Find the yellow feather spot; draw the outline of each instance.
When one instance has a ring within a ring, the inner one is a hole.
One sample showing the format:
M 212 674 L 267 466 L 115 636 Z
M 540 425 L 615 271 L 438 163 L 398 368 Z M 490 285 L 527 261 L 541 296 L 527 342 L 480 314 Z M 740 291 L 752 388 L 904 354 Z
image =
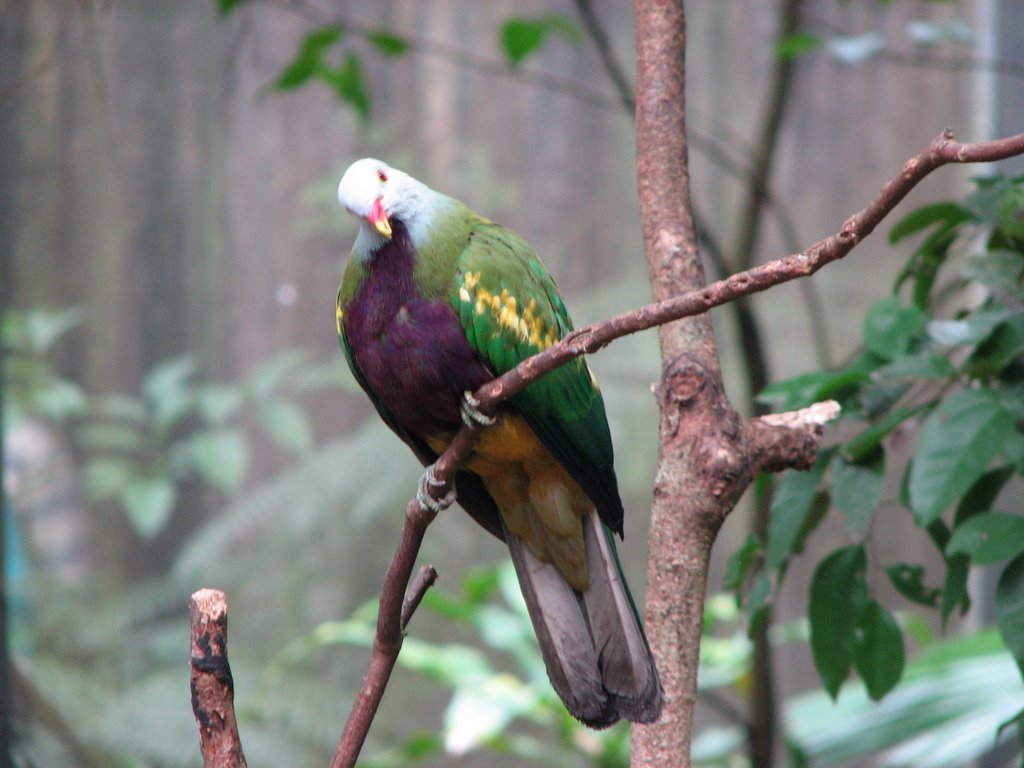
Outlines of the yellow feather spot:
M 476 291 L 477 299 L 475 309 L 477 315 L 482 315 L 491 302 L 492 294 L 483 287 L 479 287 Z
M 477 286 L 480 277 L 480 273 L 468 272 L 464 274 L 463 281 L 463 285 L 467 290 L 472 291 Z

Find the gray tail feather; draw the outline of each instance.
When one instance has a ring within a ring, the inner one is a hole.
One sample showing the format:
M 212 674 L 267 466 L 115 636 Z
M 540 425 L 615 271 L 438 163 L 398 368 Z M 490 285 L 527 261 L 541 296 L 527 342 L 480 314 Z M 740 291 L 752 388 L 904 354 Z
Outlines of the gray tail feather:
M 654 660 L 623 577 L 614 548 L 596 511 L 592 509 L 583 522 L 590 586 L 584 594 L 576 592 L 565 580 L 555 566 L 538 560 L 525 544 L 506 528 L 505 536 L 552 685 L 572 715 L 591 728 L 604 728 L 623 718 L 636 722 L 654 722 L 662 712 L 663 694 Z

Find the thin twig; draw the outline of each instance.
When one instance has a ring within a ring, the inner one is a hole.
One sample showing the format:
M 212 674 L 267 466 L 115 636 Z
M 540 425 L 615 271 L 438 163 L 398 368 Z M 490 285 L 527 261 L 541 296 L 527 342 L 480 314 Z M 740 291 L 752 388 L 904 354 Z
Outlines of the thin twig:
M 906 162 L 900 174 L 890 181 L 867 207 L 849 218 L 838 232 L 803 251 L 753 268 L 662 302 L 651 304 L 572 332 L 558 343 L 483 386 L 474 393 L 482 413 L 493 413 L 498 404 L 518 393 L 534 381 L 575 357 L 596 351 L 617 338 L 703 312 L 730 301 L 818 271 L 827 264 L 845 256 L 885 218 L 916 184 L 937 168 L 950 163 L 991 162 L 1024 153 L 1024 133 L 994 141 L 968 144 L 957 142 L 948 128 L 923 152 Z M 378 707 L 401 645 L 403 598 L 423 536 L 436 515 L 413 500 L 408 503 L 402 534 L 383 584 L 375 643 L 370 662 L 332 763 L 332 768 L 346 768 L 354 765 Z M 434 465 L 435 483 L 428 488 L 437 501 L 445 497 L 458 470 L 468 458 L 480 433 L 464 426 Z M 771 450 L 772 441 L 792 441 L 792 429 L 761 420 L 762 429 L 754 429 L 753 455 L 765 457 L 765 464 L 777 469 L 778 458 L 787 452 Z
M 606 73 L 616 90 L 623 108 L 632 115 L 635 111 L 635 103 L 634 90 L 625 73 L 624 69 L 615 55 L 606 30 L 594 10 L 592 0 L 574 0 L 575 7 L 585 30 L 595 47 Z
M 438 571 L 431 565 L 421 567 L 405 595 L 403 602 L 401 614 L 401 627 L 404 631 L 427 591 L 436 581 L 438 577 Z

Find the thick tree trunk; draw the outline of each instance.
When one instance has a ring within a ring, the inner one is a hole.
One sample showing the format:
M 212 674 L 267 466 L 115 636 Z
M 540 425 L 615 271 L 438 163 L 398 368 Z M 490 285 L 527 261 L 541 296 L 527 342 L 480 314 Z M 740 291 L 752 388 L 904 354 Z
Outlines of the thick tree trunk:
M 696 699 L 698 656 L 706 580 L 712 542 L 730 504 L 714 494 L 714 477 L 708 475 L 705 436 L 715 436 L 723 427 L 737 429 L 740 421 L 724 399 L 718 359 L 709 318 L 706 314 L 661 326 L 659 333 L 663 365 L 660 389 L 660 450 L 650 528 L 646 625 L 666 690 L 666 707 L 661 720 L 653 725 L 634 727 L 632 745 L 633 765 L 650 766 L 688 765 L 693 710 Z M 691 211 L 685 123 L 684 78 L 685 28 L 683 1 L 636 0 L 637 90 L 637 177 L 645 249 L 655 301 L 703 286 L 705 281 Z

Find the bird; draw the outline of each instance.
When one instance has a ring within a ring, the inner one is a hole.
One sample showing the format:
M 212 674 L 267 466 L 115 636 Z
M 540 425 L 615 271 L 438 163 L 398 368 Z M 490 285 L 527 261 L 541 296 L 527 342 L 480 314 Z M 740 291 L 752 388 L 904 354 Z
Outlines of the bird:
M 580 356 L 538 379 L 486 417 L 471 395 L 482 385 L 556 343 L 573 328 L 567 308 L 552 277 L 524 238 L 380 160 L 366 157 L 351 164 L 340 181 L 337 200 L 360 224 L 336 299 L 337 330 L 345 360 L 385 423 L 405 442 L 426 468 L 416 498 L 438 510 L 456 500 L 485 529 L 507 544 L 551 684 L 571 715 L 591 728 L 605 728 L 622 719 L 649 724 L 661 715 L 664 696 L 655 661 L 619 561 L 613 534 L 622 537 L 624 512 L 613 464 L 613 448 L 602 394 L 589 364 Z M 434 482 L 431 467 L 465 422 L 481 430 L 475 448 L 455 479 L 449 497 L 437 503 L 425 489 Z

